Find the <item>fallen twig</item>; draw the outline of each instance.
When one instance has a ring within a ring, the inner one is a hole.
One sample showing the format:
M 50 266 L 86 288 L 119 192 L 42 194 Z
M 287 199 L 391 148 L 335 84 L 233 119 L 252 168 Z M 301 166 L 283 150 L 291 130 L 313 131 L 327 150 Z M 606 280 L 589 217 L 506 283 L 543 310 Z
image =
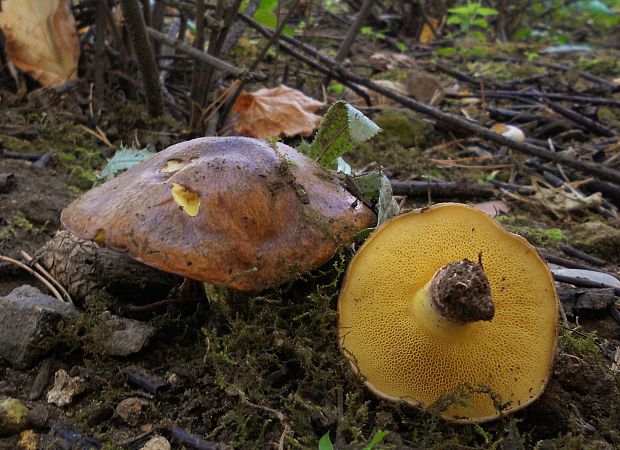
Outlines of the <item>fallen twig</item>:
M 243 69 L 236 67 L 229 63 L 214 57 L 202 51 L 196 49 L 180 41 L 173 39 L 162 33 L 151 28 L 147 28 L 148 35 L 154 40 L 163 44 L 174 48 L 180 52 L 184 53 L 207 65 L 214 67 L 223 72 L 232 74 L 238 77 L 246 76 L 253 80 L 263 81 L 267 78 L 264 74 L 253 72 L 248 73 Z
M 565 253 L 570 256 L 573 256 L 581 259 L 587 262 L 596 266 L 600 266 L 605 265 L 606 261 L 584 252 L 569 245 L 559 244 L 559 248 Z
M 33 257 L 23 250 L 20 251 L 23 258 L 27 260 L 31 264 L 33 264 L 35 268 L 53 284 L 61 291 L 64 297 L 69 303 L 74 304 L 72 297 L 70 295 L 62 285 L 42 266 L 38 262 L 34 261 Z
M 614 289 L 614 293 L 616 296 L 620 296 L 620 288 L 603 283 L 590 280 L 585 278 L 568 276 L 559 274 L 553 274 L 554 280 L 565 283 L 571 284 L 578 287 L 601 288 L 610 288 Z
M 12 258 L 6 256 L 0 255 L 0 260 L 5 261 L 9 263 L 17 266 L 26 271 L 32 275 L 45 285 L 54 295 L 59 301 L 64 302 L 63 298 L 56 288 L 47 280 L 41 275 L 26 265 Z
M 497 194 L 497 189 L 492 184 L 486 183 L 476 184 L 448 181 L 408 181 L 390 180 L 394 195 L 404 195 L 410 197 L 426 197 L 430 195 L 433 198 L 471 198 L 475 197 L 488 198 Z

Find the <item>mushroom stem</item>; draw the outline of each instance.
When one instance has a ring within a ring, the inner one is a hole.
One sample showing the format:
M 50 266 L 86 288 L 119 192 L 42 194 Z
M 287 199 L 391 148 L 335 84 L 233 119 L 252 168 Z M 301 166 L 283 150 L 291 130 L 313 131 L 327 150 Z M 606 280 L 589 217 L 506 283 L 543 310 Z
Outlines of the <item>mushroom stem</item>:
M 479 321 L 489 321 L 493 318 L 495 310 L 491 295 L 490 285 L 481 265 L 464 258 L 464 260 L 450 263 L 440 268 L 434 275 L 429 284 L 427 293 L 432 307 L 440 316 L 454 323 L 461 325 Z
M 490 284 L 481 265 L 465 259 L 447 264 L 440 268 L 414 298 L 412 305 L 418 315 L 430 330 L 435 330 L 445 336 L 450 335 L 455 338 L 467 329 L 466 325 L 479 321 L 489 321 L 493 318 L 495 309 L 491 294 Z

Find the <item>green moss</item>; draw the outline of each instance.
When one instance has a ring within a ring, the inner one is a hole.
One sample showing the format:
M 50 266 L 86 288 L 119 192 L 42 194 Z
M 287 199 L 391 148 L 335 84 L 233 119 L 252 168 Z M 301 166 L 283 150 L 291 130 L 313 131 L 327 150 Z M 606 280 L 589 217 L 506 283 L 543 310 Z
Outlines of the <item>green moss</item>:
M 6 220 L 6 224 L 0 227 L 0 242 L 11 237 L 17 236 L 17 230 L 25 231 L 31 235 L 38 235 L 44 232 L 47 226 L 47 222 L 41 226 L 35 226 L 25 215 L 22 211 L 17 211 L 14 215 Z
M 589 362 L 597 363 L 605 365 L 606 362 L 600 348 L 598 347 L 597 342 L 598 338 L 596 332 L 591 332 L 585 335 L 579 334 L 567 329 L 562 329 L 559 336 L 559 347 L 561 351 L 577 356 Z
M 418 116 L 406 110 L 391 109 L 387 109 L 376 115 L 373 119 L 378 126 L 382 128 L 382 132 L 386 138 L 390 139 L 404 147 L 411 147 L 415 146 L 419 148 L 427 146 L 429 141 L 433 137 L 434 130 L 433 126 Z
M 591 221 L 581 224 L 577 224 L 572 227 L 572 234 L 570 238 L 570 243 L 576 247 L 587 252 L 612 262 L 620 262 L 620 229 L 598 221 Z
M 503 80 L 516 80 L 526 78 L 545 73 L 547 69 L 530 64 L 525 63 L 519 64 L 500 61 L 472 61 L 467 64 L 468 73 L 474 73 L 477 77 L 490 79 Z
M 387 109 L 373 117 L 373 121 L 383 129 L 374 138 L 362 144 L 357 148 L 346 154 L 345 159 L 356 167 L 365 167 L 373 164 L 387 167 L 393 175 L 402 174 L 421 173 L 427 175 L 439 175 L 437 168 L 430 163 L 421 151 L 438 143 L 441 137 L 435 130 L 433 126 L 412 112 L 398 109 Z
M 565 242 L 567 239 L 563 231 L 558 228 L 551 228 L 547 229 L 534 227 L 532 226 L 518 227 L 506 226 L 510 231 L 523 236 L 532 244 L 536 246 L 541 246 L 556 245 L 561 242 Z

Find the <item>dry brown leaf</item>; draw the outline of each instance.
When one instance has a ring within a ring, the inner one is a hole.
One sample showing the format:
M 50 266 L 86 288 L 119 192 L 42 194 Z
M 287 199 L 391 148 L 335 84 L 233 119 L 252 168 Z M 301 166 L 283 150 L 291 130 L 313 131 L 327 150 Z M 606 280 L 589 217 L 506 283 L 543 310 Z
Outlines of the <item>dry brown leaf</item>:
M 240 94 L 233 107 L 232 111 L 239 114 L 233 129 L 242 135 L 259 138 L 279 136 L 283 134 L 286 136 L 309 135 L 317 128 L 322 118 L 313 113 L 325 104 L 309 97 L 299 91 L 283 85 L 273 88 L 266 88 L 250 93 L 245 91 Z
M 419 36 L 418 41 L 423 44 L 428 43 L 436 39 L 435 33 L 433 31 L 434 28 L 436 30 L 439 24 L 438 19 L 430 18 L 430 20 L 433 26 L 432 28 L 426 21 L 423 26 Z
M 77 63 L 80 52 L 79 42 L 75 25 L 75 21 L 70 9 L 68 0 L 1 0 L 0 25 L 6 41 L 6 53 L 9 59 L 21 70 L 29 74 L 43 85 L 48 86 L 58 84 L 77 77 Z

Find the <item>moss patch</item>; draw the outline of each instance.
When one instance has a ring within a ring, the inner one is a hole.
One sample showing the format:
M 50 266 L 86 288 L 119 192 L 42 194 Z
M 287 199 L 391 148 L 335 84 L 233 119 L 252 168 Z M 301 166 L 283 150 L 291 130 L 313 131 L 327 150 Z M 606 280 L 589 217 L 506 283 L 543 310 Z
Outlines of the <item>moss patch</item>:
M 364 143 L 346 155 L 345 159 L 357 167 L 363 167 L 371 165 L 378 165 L 385 166 L 387 171 L 393 176 L 403 175 L 436 173 L 436 168 L 429 164 L 427 157 L 422 154 L 423 150 L 439 142 L 441 138 L 432 125 L 422 119 L 414 113 L 406 110 L 394 109 L 387 109 L 373 117 L 373 121 L 382 128 L 381 132 L 372 139 Z

